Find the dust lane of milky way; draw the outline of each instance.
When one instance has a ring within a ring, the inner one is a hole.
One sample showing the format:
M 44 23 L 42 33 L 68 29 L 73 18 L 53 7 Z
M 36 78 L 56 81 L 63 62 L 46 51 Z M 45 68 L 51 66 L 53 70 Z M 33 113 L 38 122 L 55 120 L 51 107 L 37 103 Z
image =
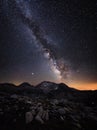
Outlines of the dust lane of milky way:
M 57 0 L 50 1 L 40 0 L 42 1 L 36 0 L 13 0 L 7 1 L 9 0 L 5 0 L 1 2 L 0 15 L 1 18 L 0 23 L 0 35 L 1 33 L 0 41 L 0 60 L 1 58 L 0 66 L 0 82 L 7 82 L 20 83 L 25 81 L 36 84 L 44 80 L 47 80 L 55 82 L 63 82 L 68 84 L 69 86 L 74 87 L 81 89 L 96 89 L 97 83 L 97 49 L 96 45 L 97 41 L 96 33 L 97 35 L 96 18 L 96 2 L 79 1 L 79 2 L 75 0 L 71 2 L 70 0 L 62 1 L 55 1 Z
M 57 76 L 59 79 L 63 79 L 62 78 L 64 74 L 66 79 L 67 75 L 66 77 L 67 71 L 65 74 L 65 72 L 67 68 L 67 66 L 65 66 L 65 63 L 63 59 L 61 57 L 61 61 L 59 58 L 57 55 L 58 54 L 53 54 L 53 51 L 51 51 L 50 44 L 49 40 L 45 38 L 45 33 L 44 35 L 39 25 L 33 20 L 33 15 L 32 17 L 29 5 L 27 5 L 25 1 L 15 1 L 16 3 L 16 7 L 18 8 L 19 12 L 19 14 L 22 20 L 29 28 L 32 32 L 32 36 L 34 37 L 35 42 L 39 48 L 43 53 L 45 58 L 47 58 L 49 60 L 50 66 L 52 70 Z M 51 43 L 52 45 L 54 44 L 52 43 Z M 69 70 L 68 73 L 69 75 Z

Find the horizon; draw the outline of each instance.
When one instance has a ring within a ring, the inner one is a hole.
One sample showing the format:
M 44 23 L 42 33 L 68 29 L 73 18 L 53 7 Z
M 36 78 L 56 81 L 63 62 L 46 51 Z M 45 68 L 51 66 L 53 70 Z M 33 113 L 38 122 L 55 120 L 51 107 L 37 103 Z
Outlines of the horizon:
M 83 84 L 85 85 L 81 84 L 72 84 L 74 85 L 67 84 L 63 82 L 58 82 L 46 81 L 42 81 L 38 83 L 35 84 L 27 82 L 28 81 L 24 81 L 24 82 L 17 83 L 9 82 L 1 82 L 0 84 L 12 84 L 16 86 L 19 86 L 24 83 L 27 83 L 35 87 L 36 86 L 44 82 L 48 82 L 57 84 L 61 84 L 61 83 L 68 86 L 69 88 L 73 88 L 79 90 L 83 90 L 81 91 L 85 90 L 88 91 L 86 90 L 93 90 L 91 91 L 95 90 L 93 91 L 97 90 L 97 84 Z M 88 89 L 85 89 L 83 88 L 87 88 Z M 87 86 L 88 87 L 86 87 L 86 86 Z M 93 89 L 91 89 L 91 88 L 92 88 Z

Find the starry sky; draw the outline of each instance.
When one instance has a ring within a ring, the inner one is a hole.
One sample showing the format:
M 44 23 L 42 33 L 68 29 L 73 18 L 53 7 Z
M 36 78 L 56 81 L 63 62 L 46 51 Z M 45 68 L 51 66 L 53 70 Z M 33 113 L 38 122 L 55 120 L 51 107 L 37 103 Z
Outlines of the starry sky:
M 0 0 L 0 83 L 6 82 L 13 83 L 17 85 L 23 82 L 28 82 L 35 85 L 43 81 L 49 81 L 58 83 L 63 82 L 72 87 L 79 89 L 97 89 L 97 2 L 88 0 L 47 0 L 49 1 L 43 0 Z

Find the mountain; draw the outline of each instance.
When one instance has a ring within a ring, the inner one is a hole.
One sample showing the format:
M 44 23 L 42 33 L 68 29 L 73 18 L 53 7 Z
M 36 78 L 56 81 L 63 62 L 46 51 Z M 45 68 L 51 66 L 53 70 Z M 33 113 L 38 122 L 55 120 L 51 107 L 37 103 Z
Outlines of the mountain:
M 37 88 L 42 90 L 44 93 L 48 93 L 53 90 L 57 90 L 59 86 L 58 85 L 58 84 L 47 81 L 45 81 L 41 83 L 36 86 Z
M 18 86 L 18 92 L 21 92 L 21 94 L 24 93 L 33 93 L 34 89 L 34 86 L 33 86 L 26 82 L 23 83 Z
M 37 130 L 54 130 L 58 129 L 65 130 L 63 129 L 70 130 L 68 129 L 75 130 L 96 130 L 97 128 L 97 102 L 96 104 L 97 98 L 97 90 L 93 91 L 80 91 L 76 89 L 72 88 L 71 88 L 65 84 L 62 83 L 58 84 L 51 82 L 45 81 L 35 86 L 33 86 L 27 83 L 23 83 L 18 86 L 11 84 L 6 83 L 4 84 L 0 84 L 0 130 L 9 130 L 7 129 L 14 130 L 32 130 L 30 129 Z
M 0 92 L 13 93 L 15 93 L 17 90 L 16 86 L 14 84 L 8 83 L 3 83 L 1 84 L 0 85 Z
M 42 98 L 48 98 L 55 99 L 53 98 L 59 99 L 63 99 L 61 98 L 68 99 L 70 101 L 76 102 L 80 102 L 91 106 L 93 105 L 94 106 L 96 105 L 97 95 L 97 90 L 93 91 L 91 90 L 87 91 L 83 90 L 85 91 L 81 91 L 73 88 L 68 87 L 67 85 L 62 83 L 58 84 L 52 82 L 46 81 L 43 82 L 35 86 L 31 85 L 30 84 L 25 82 L 26 83 L 23 83 L 18 86 L 17 86 L 13 84 L 6 83 L 4 84 L 0 84 L 0 93 L 2 92 L 10 94 L 16 93 L 15 94 L 25 95 L 33 98 L 37 97 Z
M 21 84 L 17 87 L 26 88 L 28 88 L 35 87 L 26 82 L 25 82 Z

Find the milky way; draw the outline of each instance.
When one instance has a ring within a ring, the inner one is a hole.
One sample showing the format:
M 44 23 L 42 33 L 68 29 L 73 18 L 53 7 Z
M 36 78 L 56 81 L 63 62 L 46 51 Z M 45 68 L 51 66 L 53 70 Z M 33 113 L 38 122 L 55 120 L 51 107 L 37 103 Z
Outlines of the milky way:
M 73 0 L 75 1 L 67 0 L 62 1 L 58 0 L 51 0 L 47 1 L 43 0 L 4 0 L 0 2 L 0 82 L 10 82 L 18 84 L 22 82 L 29 82 L 32 84 L 36 84 L 44 80 L 56 82 L 64 82 L 70 86 L 77 87 L 82 89 L 84 83 L 85 88 L 88 89 L 87 85 L 90 86 L 97 86 L 97 26 L 97 19 L 96 21 L 97 13 L 97 3 L 93 1 L 89 1 L 79 0 L 81 1 Z
M 32 14 L 31 13 L 30 6 L 28 2 L 23 0 L 18 0 L 14 2 L 16 2 L 16 8 L 17 8 L 19 12 L 19 16 L 20 16 L 24 24 L 26 24 L 31 31 L 32 31 L 32 35 L 34 38 L 36 45 L 37 46 L 38 46 L 42 53 L 43 53 L 44 57 L 48 59 L 49 60 L 49 64 L 52 70 L 57 76 L 57 77 L 60 81 L 63 78 L 68 78 L 69 73 L 70 73 L 68 69 L 67 70 L 67 65 L 65 65 L 65 63 L 64 59 L 61 58 L 60 60 L 57 54 L 54 54 L 53 50 L 51 50 L 51 48 L 50 44 L 51 44 L 53 45 L 52 47 L 55 48 L 54 46 L 53 43 L 50 43 L 49 39 L 46 39 L 45 35 L 42 31 L 40 27 L 37 23 L 33 18 Z

